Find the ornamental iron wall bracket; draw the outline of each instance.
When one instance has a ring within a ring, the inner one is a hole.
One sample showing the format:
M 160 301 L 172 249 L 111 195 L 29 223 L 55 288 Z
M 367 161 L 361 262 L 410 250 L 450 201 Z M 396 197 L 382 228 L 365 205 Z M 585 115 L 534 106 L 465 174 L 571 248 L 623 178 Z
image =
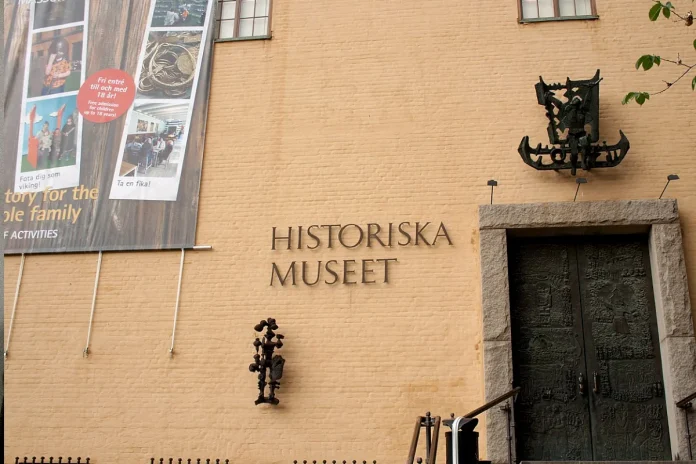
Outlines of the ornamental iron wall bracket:
M 284 358 L 278 354 L 274 355 L 274 350 L 282 348 L 284 336 L 273 332 L 278 329 L 275 319 L 270 318 L 263 320 L 253 328 L 257 332 L 261 332 L 266 328 L 266 333 L 260 338 L 257 337 L 254 342 L 254 346 L 256 350 L 254 357 L 254 363 L 249 365 L 250 372 L 258 372 L 258 381 L 259 395 L 255 403 L 256 405 L 264 403 L 268 403 L 274 405 L 278 405 L 279 401 L 275 396 L 275 390 L 281 387 L 279 381 L 282 377 L 283 369 L 285 362 Z M 269 397 L 265 397 L 265 389 L 268 384 L 270 387 Z M 270 382 L 266 382 L 267 378 L 267 369 L 269 372 Z M 277 341 L 272 340 L 276 338 Z
M 565 83 L 546 84 L 541 76 L 535 87 L 538 103 L 546 108 L 546 115 L 549 120 L 548 132 L 551 145 L 544 146 L 540 143 L 534 148 L 529 145 L 529 137 L 525 136 L 521 141 L 518 151 L 524 162 L 537 170 L 557 170 L 570 169 L 572 176 L 576 174 L 578 168 L 588 171 L 594 168 L 614 167 L 621 163 L 629 150 L 630 144 L 624 133 L 620 131 L 620 141 L 614 145 L 607 145 L 606 140 L 599 145 L 599 98 L 600 70 L 597 70 L 595 76 L 588 80 L 572 80 L 568 77 Z M 548 161 L 543 156 L 549 156 Z

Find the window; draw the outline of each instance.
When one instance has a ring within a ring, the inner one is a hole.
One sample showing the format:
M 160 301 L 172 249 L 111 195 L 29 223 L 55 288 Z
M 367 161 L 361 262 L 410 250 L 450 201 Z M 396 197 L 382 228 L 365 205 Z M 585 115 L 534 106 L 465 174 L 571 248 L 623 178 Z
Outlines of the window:
M 596 13 L 594 0 L 520 0 L 520 17 L 521 21 L 541 19 L 566 19 L 596 17 Z
M 272 0 L 218 0 L 217 11 L 217 40 L 240 38 L 267 37 L 270 35 L 270 16 Z

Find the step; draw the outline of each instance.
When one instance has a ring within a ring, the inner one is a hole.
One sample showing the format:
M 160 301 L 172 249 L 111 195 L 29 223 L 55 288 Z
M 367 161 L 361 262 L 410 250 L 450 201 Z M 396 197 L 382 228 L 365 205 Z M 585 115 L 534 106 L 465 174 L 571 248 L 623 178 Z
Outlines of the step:
M 521 461 L 520 464 L 567 464 L 571 462 L 574 464 L 645 464 L 649 463 L 654 464 L 674 464 L 675 462 L 684 463 L 696 463 L 696 461 L 683 460 L 685 461 Z

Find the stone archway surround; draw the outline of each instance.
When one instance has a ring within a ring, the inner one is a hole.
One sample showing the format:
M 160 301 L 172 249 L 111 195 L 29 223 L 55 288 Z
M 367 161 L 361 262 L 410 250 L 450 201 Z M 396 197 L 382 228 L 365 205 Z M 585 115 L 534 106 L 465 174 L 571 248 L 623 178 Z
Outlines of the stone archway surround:
M 482 295 L 484 378 L 485 402 L 511 390 L 513 381 L 508 270 L 507 238 L 510 233 L 555 234 L 649 232 L 649 247 L 654 289 L 672 454 L 674 459 L 688 459 L 686 426 L 683 411 L 676 408 L 675 402 L 696 391 L 696 346 L 677 203 L 675 199 L 595 202 L 485 205 L 479 207 L 479 223 Z M 508 463 L 507 413 L 493 408 L 486 416 L 487 456 L 494 464 Z M 696 436 L 696 411 L 690 414 L 690 430 Z

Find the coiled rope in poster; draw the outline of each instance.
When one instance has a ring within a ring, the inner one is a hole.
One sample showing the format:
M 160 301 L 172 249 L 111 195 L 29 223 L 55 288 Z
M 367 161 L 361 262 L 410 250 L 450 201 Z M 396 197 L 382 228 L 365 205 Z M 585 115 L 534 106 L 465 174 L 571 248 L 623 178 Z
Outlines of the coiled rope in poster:
M 191 87 L 195 72 L 199 51 L 198 42 L 191 46 L 186 46 L 184 37 L 184 44 L 161 41 L 148 44 L 138 87 L 141 93 L 146 94 L 160 92 L 169 97 L 179 97 L 185 95 Z

